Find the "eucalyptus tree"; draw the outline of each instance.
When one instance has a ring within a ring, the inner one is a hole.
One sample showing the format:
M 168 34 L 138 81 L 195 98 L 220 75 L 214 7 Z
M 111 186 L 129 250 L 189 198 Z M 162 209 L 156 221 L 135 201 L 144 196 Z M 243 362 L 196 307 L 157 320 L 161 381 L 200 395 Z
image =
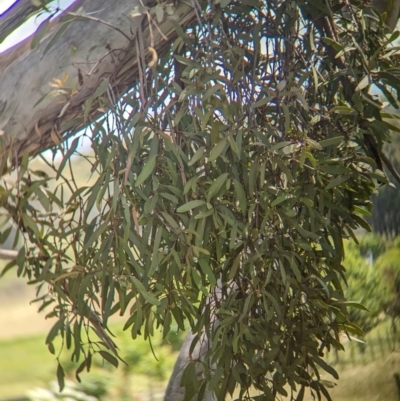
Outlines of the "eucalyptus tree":
M 337 373 L 323 358 L 325 350 L 340 349 L 339 332 L 361 335 L 361 330 L 349 320 L 348 306 L 362 307 L 344 297 L 341 278 L 345 279 L 343 238 L 354 238 L 357 227 L 369 228 L 364 218 L 370 214 L 371 196 L 386 179 L 383 170 L 384 163 L 398 177 L 381 148 L 393 126 L 387 122 L 382 102 L 371 94 L 371 86 L 377 87 L 396 108 L 400 76 L 398 48 L 393 44 L 399 35 L 385 12 L 381 13 L 361 1 L 194 0 L 184 24 L 175 15 L 182 3 L 157 2 L 136 6 L 130 18 L 142 18 L 135 32 L 122 31 L 136 47 L 135 63 L 121 49 L 109 48 L 118 69 L 90 83 L 98 86 L 72 102 L 85 77 L 78 74 L 76 84 L 54 77 L 52 94 L 62 105 L 60 111 L 43 125 L 35 123 L 26 138 L 43 146 L 31 147 L 9 141 L 3 169 L 16 169 L 18 179 L 4 178 L 0 192 L 0 200 L 6 222 L 1 238 L 6 239 L 14 225 L 23 244 L 15 260 L 7 265 L 39 287 L 37 301 L 56 322 L 45 340 L 51 353 L 59 355 L 54 342 L 57 336 L 79 366 L 76 375 L 89 368 L 95 354 L 118 366 L 118 349 L 107 329 L 110 315 L 126 315 L 125 329 L 150 341 L 155 329 L 166 335 L 175 327 L 189 332 L 166 399 L 223 399 L 234 392 L 238 399 L 273 400 L 285 395 L 301 401 L 307 388 L 317 396 L 330 398 L 321 374 L 324 370 L 337 379 Z M 33 168 L 28 154 L 49 145 L 55 157 L 42 159 L 54 172 Z M 80 186 L 73 166 L 80 157 L 88 162 L 94 183 Z M 96 22 L 120 33 L 121 28 L 88 14 L 69 13 L 66 35 L 76 19 Z M 61 33 L 40 42 L 36 51 L 47 52 Z M 83 138 L 91 144 L 92 154 L 85 153 L 78 148 Z M 62 388 L 64 375 L 61 362 L 56 372 Z M 135 81 L 117 80 L 129 76 L 130 68 L 135 69 Z M 57 124 L 65 115 L 74 116 L 67 125 Z M 156 34 L 163 47 L 151 42 Z

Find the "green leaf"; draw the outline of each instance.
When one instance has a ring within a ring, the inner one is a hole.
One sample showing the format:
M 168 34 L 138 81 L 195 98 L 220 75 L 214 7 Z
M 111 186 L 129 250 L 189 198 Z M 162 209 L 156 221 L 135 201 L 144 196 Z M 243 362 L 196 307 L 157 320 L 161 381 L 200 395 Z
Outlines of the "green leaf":
M 60 363 L 58 361 L 57 372 L 57 379 L 59 387 L 59 390 L 61 393 L 65 386 L 65 374 L 63 369 Z
M 371 75 L 365 75 L 362 79 L 357 85 L 355 89 L 355 91 L 360 91 L 370 86 L 371 83 L 372 85 L 372 80 L 370 76 Z
M 278 143 L 277 143 L 271 146 L 271 151 L 273 151 L 273 152 L 281 149 L 287 146 L 292 144 L 292 142 L 290 141 L 283 141 Z
M 351 176 L 352 175 L 346 174 L 333 178 L 335 179 L 330 180 L 326 186 L 325 189 L 328 190 L 341 184 L 348 180 Z
M 223 86 L 221 84 L 217 84 L 210 87 L 205 93 L 203 97 L 203 102 L 205 102 L 218 91 L 221 90 L 223 90 Z
M 309 199 L 310 198 L 301 197 L 300 200 L 302 202 L 307 206 L 310 208 L 314 207 L 314 203 L 313 200 Z
M 152 173 L 156 164 L 157 156 L 158 155 L 153 155 L 148 158 L 148 159 L 142 170 L 137 178 L 137 179 L 134 186 L 137 187 L 144 183 L 144 182 Z
M 320 236 L 310 231 L 306 230 L 302 227 L 300 225 L 296 224 L 295 227 L 298 232 L 304 237 L 307 238 L 311 238 L 317 240 L 321 239 L 320 238 Z
M 330 38 L 327 37 L 323 37 L 322 40 L 324 43 L 332 47 L 338 52 L 343 50 L 344 49 L 342 45 L 339 43 Z
M 159 306 L 160 305 L 160 301 L 152 294 L 146 291 L 145 287 L 143 285 L 136 277 L 132 276 L 130 278 L 133 284 L 139 293 L 144 297 L 146 301 L 153 305 Z
M 58 334 L 62 327 L 63 327 L 64 321 L 60 319 L 55 323 L 47 335 L 45 343 L 48 344 L 52 343 L 55 338 Z
M 211 390 L 214 390 L 217 386 L 220 379 L 223 373 L 223 370 L 221 369 L 217 369 L 214 373 L 214 374 L 208 384 L 208 388 Z
M 281 106 L 283 110 L 284 118 L 284 129 L 285 133 L 289 134 L 290 133 L 291 123 L 291 119 L 290 112 L 288 106 L 284 103 L 282 102 Z
M 40 238 L 40 233 L 36 223 L 35 222 L 31 217 L 25 214 L 23 214 L 22 217 L 23 223 L 26 228 L 30 228 L 33 232 L 35 236 L 35 237 Z
M 225 138 L 220 141 L 211 149 L 209 158 L 209 162 L 211 162 L 215 160 L 221 154 L 224 149 L 226 145 L 226 138 Z
M 323 148 L 331 146 L 334 146 L 339 144 L 343 141 L 344 137 L 342 136 L 335 136 L 337 137 L 333 137 L 323 140 L 319 141 L 319 145 Z
M 239 157 L 240 157 L 240 154 L 239 149 L 235 141 L 234 140 L 232 135 L 229 135 L 228 138 L 231 150 Z
M 84 246 L 82 251 L 84 252 L 90 248 L 93 244 L 95 242 L 99 239 L 100 235 L 104 233 L 109 226 L 109 221 L 107 220 L 101 224 L 91 235 L 89 239 L 84 243 Z
M 364 333 L 361 328 L 357 325 L 353 323 L 348 322 L 344 324 L 344 329 L 350 333 L 360 337 L 364 337 Z
M 301 386 L 301 387 L 298 394 L 297 395 L 296 400 L 294 401 L 303 401 L 304 399 L 305 390 L 305 386 Z
M 53 355 L 55 355 L 55 348 L 53 343 L 51 342 L 50 342 L 47 344 L 49 352 Z
M 233 183 L 235 188 L 236 194 L 243 216 L 245 216 L 247 212 L 247 200 L 246 195 L 244 189 L 242 185 L 238 180 L 234 179 L 233 178 Z
M 339 378 L 339 376 L 335 369 L 327 363 L 322 359 L 315 355 L 312 358 L 314 362 L 315 362 L 320 366 L 327 372 L 333 376 L 334 378 L 338 380 Z
M 155 6 L 157 22 L 160 23 L 163 21 L 164 17 L 164 9 L 162 4 L 157 4 L 156 8 Z
M 178 224 L 173 218 L 171 215 L 165 212 L 161 212 L 162 215 L 168 224 L 174 229 L 179 229 L 179 225 Z
M 109 86 L 109 78 L 104 78 L 106 79 L 102 79 L 100 84 L 96 89 L 94 93 L 91 97 L 93 99 L 94 99 L 102 95 L 108 90 Z
M 206 204 L 207 203 L 203 200 L 192 200 L 194 201 L 190 201 L 183 205 L 178 208 L 177 211 L 179 213 L 183 213 L 188 211 Z
M 79 142 L 80 138 L 78 137 L 74 139 L 69 147 L 69 148 L 62 160 L 57 170 L 56 180 L 58 180 L 60 177 L 62 173 L 67 162 L 71 160 L 71 157 L 75 152 L 79 144 Z
M 112 365 L 117 368 L 119 363 L 118 362 L 117 358 L 114 357 L 114 356 L 107 352 L 102 350 L 100 350 L 99 353 L 104 359 Z
M 205 150 L 204 146 L 203 146 L 199 148 L 193 156 L 191 160 L 188 162 L 188 166 L 191 166 L 201 159 L 203 157 Z
M 330 113 L 332 113 L 344 115 L 352 115 L 354 116 L 358 114 L 357 111 L 350 107 L 346 106 L 334 106 L 330 111 Z
M 179 202 L 178 198 L 171 194 L 166 192 L 161 192 L 158 194 L 164 198 L 169 200 L 175 204 L 179 203 Z
M 194 220 L 199 220 L 210 216 L 214 213 L 214 209 L 212 207 L 212 209 L 202 212 L 198 213 L 194 218 L 196 219 Z
M 309 146 L 313 148 L 318 150 L 322 150 L 322 148 L 321 144 L 309 138 L 306 138 L 305 141 Z
M 359 302 L 351 301 L 343 301 L 339 303 L 346 306 L 354 308 L 366 311 L 366 312 L 370 312 L 370 310 L 360 303 Z
M 293 198 L 294 197 L 290 194 L 283 194 L 278 197 L 271 203 L 271 207 L 274 207 L 283 202 L 289 199 Z
M 371 232 L 372 230 L 372 229 L 369 223 L 364 219 L 360 216 L 356 214 L 351 214 L 351 217 L 363 228 L 368 232 Z
M 46 194 L 44 194 L 42 190 L 39 187 L 35 189 L 35 192 L 38 197 L 39 201 L 46 212 L 49 212 L 50 210 L 50 202 Z
M 199 264 L 204 274 L 206 274 L 210 283 L 212 286 L 216 285 L 217 282 L 214 274 L 210 265 L 209 261 L 203 257 L 200 257 L 199 260 Z
M 250 106 L 253 108 L 258 108 L 263 106 L 271 102 L 274 98 L 273 96 L 267 96 L 269 97 L 264 97 L 261 99 L 257 101 Z
M 228 173 L 223 173 L 214 181 L 207 192 L 207 202 L 211 202 L 210 201 L 213 197 L 217 195 L 221 188 L 223 186 L 229 175 Z

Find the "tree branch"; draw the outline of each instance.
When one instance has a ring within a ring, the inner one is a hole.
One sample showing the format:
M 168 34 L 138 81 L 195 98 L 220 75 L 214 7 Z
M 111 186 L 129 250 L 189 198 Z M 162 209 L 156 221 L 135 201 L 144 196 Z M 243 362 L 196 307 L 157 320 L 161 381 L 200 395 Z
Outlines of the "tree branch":
M 6 37 L 22 24 L 33 14 L 43 9 L 45 5 L 52 0 L 42 0 L 42 5 L 36 7 L 31 0 L 19 0 L 7 9 L 4 13 L 0 15 L 0 43 L 2 43 Z
M 3 260 L 11 260 L 16 259 L 17 255 L 18 255 L 18 251 L 13 250 L 1 249 L 0 250 L 0 259 Z
M 143 48 L 146 53 L 153 40 L 156 54 L 161 54 L 178 35 L 174 24 L 185 26 L 195 20 L 196 15 L 192 6 L 180 1 L 176 3 L 174 15 L 165 17 L 156 30 L 149 26 L 149 22 L 145 15 L 133 18 L 129 16 L 134 7 L 142 4 L 141 0 L 120 0 L 115 3 L 108 0 L 78 0 L 74 5 L 81 3 L 84 9 L 83 20 L 55 22 L 51 32 L 45 36 L 36 48 L 30 49 L 30 39 L 0 56 L 0 157 L 0 164 L 4 171 L 16 163 L 24 152 L 34 155 L 55 144 L 54 138 L 64 139 L 98 118 L 105 112 L 103 108 L 99 108 L 96 98 L 92 99 L 89 112 L 83 117 L 83 109 L 85 101 L 95 94 L 97 88 L 104 80 L 108 80 L 109 88 L 116 96 L 116 100 L 134 85 L 139 75 L 137 51 L 131 39 L 140 28 L 143 36 Z M 48 47 L 52 39 L 61 28 L 65 28 L 55 45 Z M 49 85 L 53 78 L 63 83 L 56 92 Z M 143 59 L 146 54 L 140 55 Z M 150 5 L 150 1 L 144 3 Z

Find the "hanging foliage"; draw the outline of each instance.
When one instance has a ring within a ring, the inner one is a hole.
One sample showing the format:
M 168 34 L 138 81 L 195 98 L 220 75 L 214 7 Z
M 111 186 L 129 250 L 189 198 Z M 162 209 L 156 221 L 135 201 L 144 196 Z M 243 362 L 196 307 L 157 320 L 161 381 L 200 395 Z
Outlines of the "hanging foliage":
M 107 321 L 112 314 L 126 315 L 125 329 L 149 339 L 156 329 L 167 335 L 173 324 L 196 333 L 195 341 L 210 341 L 200 362 L 202 375 L 195 375 L 195 360 L 187 366 L 183 376 L 187 399 L 212 389 L 220 401 L 237 389 L 239 399 L 273 400 L 280 395 L 302 398 L 306 387 L 319 397 L 328 394 L 320 375 L 324 370 L 337 379 L 337 372 L 323 360 L 324 350 L 341 349 L 338 332 L 361 335 L 360 329 L 350 322 L 340 278 L 345 276 L 343 260 L 343 238 L 354 237 L 354 229 L 369 227 L 363 217 L 369 215 L 371 193 L 386 180 L 382 172 L 382 147 L 391 126 L 381 119 L 381 103 L 369 92 L 373 84 L 379 87 L 395 105 L 399 87 L 398 50 L 391 45 L 399 33 L 388 34 L 382 18 L 358 4 L 318 1 L 217 0 L 196 2 L 198 20 L 184 30 L 176 25 L 178 37 L 163 55 L 143 47 L 140 78 L 128 93 L 112 93 L 107 81 L 87 106 L 95 102 L 111 111 L 69 142 L 56 144 L 52 161 L 43 158 L 54 171 L 54 176 L 32 169 L 27 156 L 22 160 L 15 183 L 3 181 L 0 191 L 0 202 L 24 242 L 17 257 L 5 270 L 17 265 L 18 273 L 42 289 L 37 300 L 56 322 L 45 341 L 54 354 L 53 340 L 59 335 L 75 361 L 82 362 L 76 374 L 89 367 L 96 352 L 114 365 L 118 364 L 117 348 L 107 331 Z M 77 184 L 77 156 L 89 162 L 94 183 L 83 187 Z M 173 11 L 173 5 L 160 2 L 153 9 L 137 8 L 132 14 L 151 13 L 160 22 Z M 93 152 L 89 157 L 79 146 L 82 137 L 90 139 Z M 60 364 L 57 374 L 62 385 L 63 372 Z M 11 232 L 9 228 L 1 234 L 4 239 Z

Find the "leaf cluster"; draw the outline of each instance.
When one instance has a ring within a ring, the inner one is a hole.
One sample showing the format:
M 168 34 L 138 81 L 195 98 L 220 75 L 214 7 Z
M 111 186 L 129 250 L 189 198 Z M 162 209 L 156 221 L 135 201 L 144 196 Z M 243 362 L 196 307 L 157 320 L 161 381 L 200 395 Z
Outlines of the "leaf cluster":
M 306 386 L 318 397 L 329 396 L 319 373 L 324 370 L 337 378 L 337 372 L 323 360 L 324 349 L 340 348 L 339 331 L 358 334 L 362 331 L 350 321 L 340 279 L 345 280 L 343 262 L 343 238 L 353 237 L 357 227 L 370 228 L 362 216 L 369 215 L 371 193 L 386 179 L 381 169 L 379 154 L 391 126 L 380 116 L 381 103 L 368 92 L 373 83 L 382 89 L 390 101 L 396 102 L 398 54 L 379 17 L 375 22 L 357 5 L 344 15 L 340 7 L 328 8 L 323 0 L 290 2 L 251 0 L 199 2 L 199 21 L 183 29 L 176 25 L 179 38 L 159 57 L 157 66 L 143 69 L 140 79 L 103 118 L 86 129 L 95 156 L 87 157 L 95 181 L 93 185 L 78 186 L 73 165 L 81 138 L 59 145 L 55 151 L 63 153 L 61 163 L 48 162 L 55 170 L 54 178 L 29 169 L 29 159 L 23 159 L 15 186 L 3 183 L 0 189 L 0 201 L 25 241 L 15 262 L 19 273 L 47 291 L 36 300 L 57 320 L 46 341 L 51 352 L 55 352 L 52 340 L 59 334 L 75 361 L 82 361 L 77 373 L 90 368 L 92 355 L 97 352 L 113 365 L 118 365 L 118 351 L 106 327 L 111 314 L 128 315 L 125 326 L 134 339 L 141 335 L 150 340 L 155 330 L 161 330 L 165 338 L 175 323 L 181 331 L 188 327 L 197 335 L 193 342 L 208 341 L 209 346 L 200 361 L 193 360 L 182 375 L 187 399 L 211 389 L 220 401 L 239 387 L 239 399 L 273 400 L 282 395 L 302 400 Z M 62 365 L 58 367 L 59 383 L 63 381 Z M 107 102 L 105 91 L 98 91 L 98 97 Z M 260 395 L 250 397 L 250 388 L 255 388 Z M 55 191 L 47 187 L 55 179 Z M 328 35 L 328 22 L 335 33 Z

